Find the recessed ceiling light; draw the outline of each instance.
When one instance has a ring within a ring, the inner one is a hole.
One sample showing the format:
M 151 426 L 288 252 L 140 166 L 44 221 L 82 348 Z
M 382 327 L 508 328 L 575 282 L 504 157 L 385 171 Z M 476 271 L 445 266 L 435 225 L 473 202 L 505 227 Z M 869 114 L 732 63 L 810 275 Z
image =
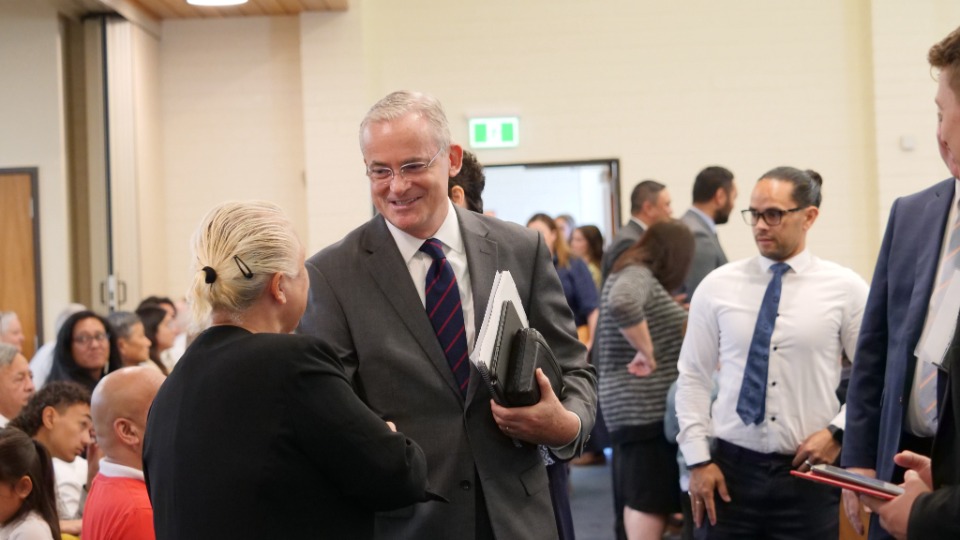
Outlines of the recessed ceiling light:
M 187 3 L 192 5 L 199 6 L 231 6 L 243 4 L 249 0 L 187 0 Z

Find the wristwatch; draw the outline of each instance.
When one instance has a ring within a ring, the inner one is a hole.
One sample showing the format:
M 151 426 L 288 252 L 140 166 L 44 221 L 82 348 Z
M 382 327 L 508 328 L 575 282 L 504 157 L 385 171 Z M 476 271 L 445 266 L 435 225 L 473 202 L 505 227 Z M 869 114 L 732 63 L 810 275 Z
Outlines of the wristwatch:
M 838 444 L 842 445 L 844 430 L 834 425 L 830 424 L 827 428 L 833 438 Z

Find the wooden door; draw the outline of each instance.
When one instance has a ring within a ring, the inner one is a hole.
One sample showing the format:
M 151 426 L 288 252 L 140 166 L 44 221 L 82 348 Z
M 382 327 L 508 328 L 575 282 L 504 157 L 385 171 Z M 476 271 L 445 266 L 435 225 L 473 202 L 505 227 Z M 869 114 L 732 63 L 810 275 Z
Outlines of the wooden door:
M 37 212 L 37 168 L 29 169 L 0 169 L 0 244 L 2 251 L 0 258 L 0 311 L 15 311 L 21 321 L 26 339 L 23 346 L 23 353 L 28 359 L 32 358 L 38 342 L 42 337 L 42 319 L 40 287 L 39 236 L 39 216 Z

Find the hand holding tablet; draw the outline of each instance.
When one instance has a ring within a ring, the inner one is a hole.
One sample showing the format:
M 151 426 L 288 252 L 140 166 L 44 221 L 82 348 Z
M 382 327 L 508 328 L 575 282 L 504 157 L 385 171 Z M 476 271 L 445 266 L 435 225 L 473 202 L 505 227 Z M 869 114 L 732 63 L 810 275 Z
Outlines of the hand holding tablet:
M 809 480 L 835 486 L 884 500 L 891 500 L 904 492 L 903 488 L 894 484 L 866 476 L 851 472 L 835 466 L 823 464 L 812 465 L 810 472 L 804 473 L 797 471 L 791 471 L 792 475 Z

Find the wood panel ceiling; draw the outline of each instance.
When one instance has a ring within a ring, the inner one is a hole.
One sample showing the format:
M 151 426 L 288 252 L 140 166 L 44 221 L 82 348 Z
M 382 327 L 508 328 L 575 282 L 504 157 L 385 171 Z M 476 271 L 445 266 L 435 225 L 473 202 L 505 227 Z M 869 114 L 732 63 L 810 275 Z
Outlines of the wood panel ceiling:
M 239 17 L 246 16 L 271 16 L 296 15 L 303 12 L 318 11 L 346 11 L 348 6 L 348 0 L 250 0 L 246 3 L 238 6 L 218 7 L 205 7 L 189 5 L 186 0 L 126 0 L 126 2 L 135 6 L 150 17 L 157 20 L 174 19 Z

